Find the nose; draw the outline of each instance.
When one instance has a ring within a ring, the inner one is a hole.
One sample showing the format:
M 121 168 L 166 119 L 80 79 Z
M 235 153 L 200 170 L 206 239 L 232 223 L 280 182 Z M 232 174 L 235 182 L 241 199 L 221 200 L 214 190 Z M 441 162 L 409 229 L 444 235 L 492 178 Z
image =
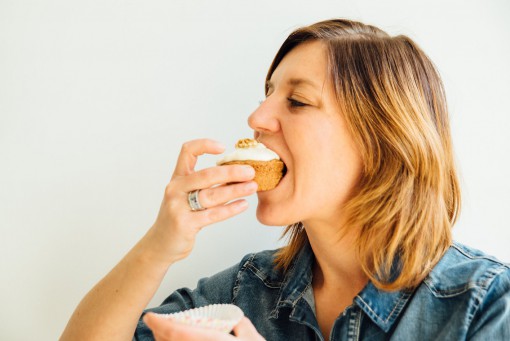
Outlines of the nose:
M 278 109 L 275 102 L 274 104 L 270 99 L 271 98 L 266 98 L 252 114 L 248 118 L 248 124 L 255 132 L 255 136 L 256 138 L 262 134 L 274 134 L 280 130 L 280 122 L 277 116 Z

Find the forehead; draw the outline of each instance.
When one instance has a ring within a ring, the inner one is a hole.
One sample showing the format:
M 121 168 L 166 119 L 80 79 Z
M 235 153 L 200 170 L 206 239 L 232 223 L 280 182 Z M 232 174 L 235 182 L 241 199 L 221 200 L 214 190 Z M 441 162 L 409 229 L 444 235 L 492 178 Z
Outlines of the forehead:
M 300 44 L 287 53 L 273 73 L 269 81 L 271 86 L 277 85 L 283 83 L 293 83 L 293 80 L 298 79 L 308 80 L 310 82 L 302 82 L 303 85 L 310 83 L 321 86 L 327 81 L 327 73 L 328 67 L 327 52 L 325 44 L 319 41 L 311 41 Z

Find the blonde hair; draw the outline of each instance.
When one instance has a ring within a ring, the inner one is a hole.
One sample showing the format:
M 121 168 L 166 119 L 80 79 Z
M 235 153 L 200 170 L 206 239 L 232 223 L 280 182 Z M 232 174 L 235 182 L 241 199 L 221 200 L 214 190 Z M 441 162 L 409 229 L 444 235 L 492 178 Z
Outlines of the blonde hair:
M 349 228 L 357 228 L 356 248 L 364 272 L 379 289 L 397 290 L 415 287 L 423 280 L 452 243 L 451 229 L 460 211 L 460 193 L 451 140 L 447 104 L 441 79 L 433 64 L 421 49 L 408 37 L 401 35 L 392 37 L 378 28 L 353 21 L 338 19 L 325 21 L 301 28 L 290 34 L 276 55 L 266 78 L 268 80 L 285 55 L 296 46 L 306 41 L 319 40 L 327 45 L 329 72 L 337 97 L 340 111 L 344 116 L 351 134 L 360 151 L 364 166 L 356 193 L 345 205 Z M 275 261 L 277 267 L 287 270 L 295 256 L 307 241 L 306 233 L 301 224 L 297 223 L 287 227 L 283 234 L 289 237 L 289 243 L 277 253 Z

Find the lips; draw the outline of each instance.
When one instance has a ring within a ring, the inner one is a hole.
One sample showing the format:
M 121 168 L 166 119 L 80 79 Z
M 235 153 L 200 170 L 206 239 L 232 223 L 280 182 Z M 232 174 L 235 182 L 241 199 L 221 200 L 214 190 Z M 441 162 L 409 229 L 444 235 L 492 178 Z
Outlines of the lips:
M 268 148 L 275 152 L 280 158 L 280 159 L 283 163 L 284 164 L 282 172 L 282 176 L 279 182 L 280 183 L 286 175 L 288 170 L 287 164 L 280 154 L 274 149 L 268 146 Z
M 284 166 L 282 172 L 282 179 L 284 178 L 287 173 L 288 170 L 286 162 L 285 162 L 281 156 L 277 153 L 280 157 L 280 160 L 283 162 Z

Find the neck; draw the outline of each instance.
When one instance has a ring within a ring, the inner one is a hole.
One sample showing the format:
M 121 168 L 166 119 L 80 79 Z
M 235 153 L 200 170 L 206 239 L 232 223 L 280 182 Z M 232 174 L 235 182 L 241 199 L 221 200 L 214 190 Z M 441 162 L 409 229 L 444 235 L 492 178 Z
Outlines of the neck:
M 312 284 L 315 303 L 316 316 L 320 329 L 326 340 L 328 340 L 335 321 L 342 312 L 353 303 L 354 298 L 361 291 L 368 281 L 362 270 L 356 251 L 355 242 L 355 232 L 345 230 L 345 224 L 312 224 L 303 222 L 310 244 L 315 256 Z
M 339 224 L 314 223 L 316 224 L 304 223 L 304 225 L 310 244 L 315 256 L 315 263 L 313 271 L 314 275 L 314 286 L 327 287 L 332 289 L 339 288 L 352 288 L 354 296 L 367 284 L 368 280 L 362 269 L 356 250 L 355 241 L 356 236 L 354 232 L 345 232 L 339 228 Z

